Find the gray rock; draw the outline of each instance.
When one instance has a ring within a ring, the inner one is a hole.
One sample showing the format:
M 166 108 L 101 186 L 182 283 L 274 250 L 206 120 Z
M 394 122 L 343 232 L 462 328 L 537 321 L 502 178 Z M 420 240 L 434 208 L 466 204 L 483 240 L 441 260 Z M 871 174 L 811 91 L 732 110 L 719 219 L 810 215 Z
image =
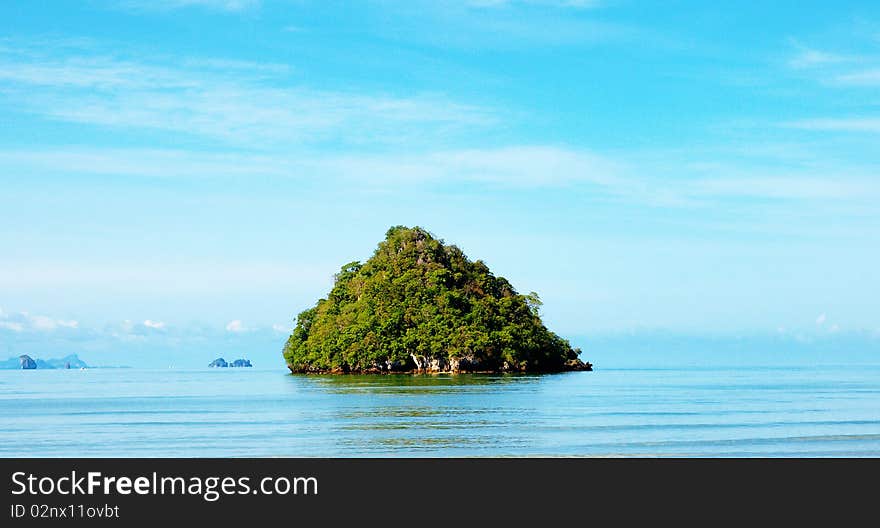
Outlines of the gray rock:
M 386 360 L 385 363 L 386 370 L 390 372 L 398 372 L 406 370 L 406 363 L 396 360 L 392 361 L 390 360 Z
M 564 370 L 571 371 L 593 371 L 593 365 L 589 362 L 582 362 L 581 360 L 574 358 L 576 359 L 571 359 L 566 362 Z
M 449 371 L 453 373 L 469 372 L 478 371 L 480 368 L 480 361 L 472 355 L 468 355 L 466 356 L 450 358 L 449 361 Z
M 229 366 L 234 367 L 252 367 L 252 365 L 250 361 L 246 359 L 236 359 L 236 360 L 232 362 Z
M 229 365 L 225 360 L 225 359 L 221 357 L 216 359 L 209 364 L 209 367 L 216 367 L 225 368 L 229 366 Z
M 20 369 L 36 369 L 37 365 L 35 361 L 27 355 L 23 355 L 19 357 L 20 363 Z

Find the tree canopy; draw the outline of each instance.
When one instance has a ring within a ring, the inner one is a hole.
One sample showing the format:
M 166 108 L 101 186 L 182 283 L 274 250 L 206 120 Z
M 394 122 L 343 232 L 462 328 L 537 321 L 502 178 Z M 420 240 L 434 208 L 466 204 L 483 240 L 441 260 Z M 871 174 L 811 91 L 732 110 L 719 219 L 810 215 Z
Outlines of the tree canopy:
M 298 315 L 295 328 L 284 348 L 284 358 L 292 372 L 388 372 L 413 371 L 437 372 L 482 371 L 501 372 L 585 370 L 590 367 L 578 359 L 580 351 L 545 327 L 539 316 L 541 301 L 536 293 L 519 294 L 506 279 L 494 275 L 481 260 L 472 261 L 456 246 L 448 245 L 420 227 L 395 226 L 389 229 L 371 258 L 363 263 L 356 261 L 345 264 L 335 276 L 335 284 L 327 297 Z

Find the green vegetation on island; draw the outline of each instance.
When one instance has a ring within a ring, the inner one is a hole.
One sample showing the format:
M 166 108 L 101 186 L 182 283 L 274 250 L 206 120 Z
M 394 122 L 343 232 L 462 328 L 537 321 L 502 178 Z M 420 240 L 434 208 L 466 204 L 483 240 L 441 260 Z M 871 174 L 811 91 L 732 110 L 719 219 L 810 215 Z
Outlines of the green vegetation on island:
M 536 293 L 520 295 L 506 279 L 494 276 L 483 261 L 470 261 L 458 247 L 444 243 L 422 228 L 391 227 L 370 259 L 363 263 L 351 262 L 342 267 L 327 298 L 299 314 L 294 331 L 285 345 L 283 354 L 290 371 L 298 373 L 476 372 L 555 372 L 569 370 L 590 370 L 592 366 L 577 359 L 581 351 L 545 327 L 539 316 L 540 299 Z

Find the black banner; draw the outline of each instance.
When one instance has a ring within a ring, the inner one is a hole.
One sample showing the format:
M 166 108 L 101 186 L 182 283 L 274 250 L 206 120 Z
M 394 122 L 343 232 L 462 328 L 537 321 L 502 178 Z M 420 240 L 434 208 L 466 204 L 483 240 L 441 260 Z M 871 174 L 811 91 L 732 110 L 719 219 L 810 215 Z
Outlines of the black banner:
M 867 511 L 872 516 L 876 495 L 873 484 L 880 467 L 879 460 L 784 460 L 509 459 L 1 459 L 0 464 L 4 486 L 3 526 L 33 525 L 83 526 L 102 525 L 127 526 L 161 523 L 248 527 L 265 521 L 336 526 L 376 518 L 381 526 L 412 526 L 427 521 L 471 525 L 482 523 L 547 526 L 584 524 L 601 516 L 618 524 L 632 521 L 697 519 L 711 525 L 722 520 L 765 521 L 774 516 L 789 522 L 795 517 L 841 521 Z

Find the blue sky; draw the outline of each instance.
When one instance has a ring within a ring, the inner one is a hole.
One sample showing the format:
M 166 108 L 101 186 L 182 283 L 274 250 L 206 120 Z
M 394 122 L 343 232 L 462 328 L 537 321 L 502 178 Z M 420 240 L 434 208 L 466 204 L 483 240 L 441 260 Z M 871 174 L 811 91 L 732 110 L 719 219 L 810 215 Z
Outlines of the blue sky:
M 5 2 L 0 6 L 0 337 L 7 352 L 88 351 L 113 364 L 112 351 L 164 349 L 192 355 L 194 350 L 280 346 L 295 314 L 326 293 L 340 264 L 368 257 L 390 224 L 422 225 L 511 280 L 521 290 L 541 293 L 547 325 L 582 345 L 630 335 L 770 336 L 802 343 L 857 338 L 877 346 L 880 245 L 880 6 L 875 2 L 740 2 L 725 8 L 703 2 L 555 1 L 330 2 L 235 0 L 88 1 L 55 3 Z

